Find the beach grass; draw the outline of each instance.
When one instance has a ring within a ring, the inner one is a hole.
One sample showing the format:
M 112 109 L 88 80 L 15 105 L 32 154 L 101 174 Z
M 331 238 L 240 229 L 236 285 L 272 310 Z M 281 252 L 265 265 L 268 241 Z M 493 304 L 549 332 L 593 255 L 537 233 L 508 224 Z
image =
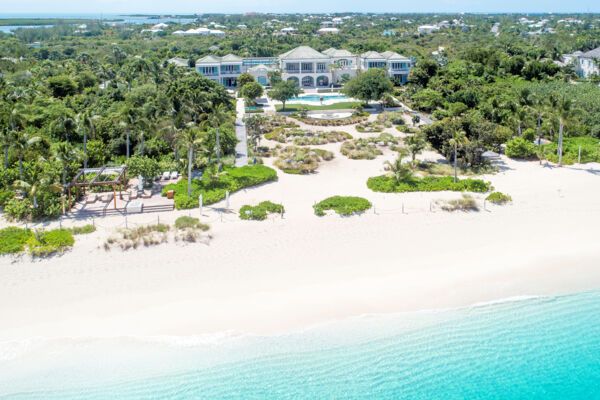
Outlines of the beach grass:
M 451 212 L 456 211 L 461 211 L 465 212 L 472 211 L 479 211 L 479 207 L 476 201 L 472 196 L 467 194 L 463 194 L 461 198 L 457 199 L 447 200 L 438 200 L 435 202 L 442 210 Z

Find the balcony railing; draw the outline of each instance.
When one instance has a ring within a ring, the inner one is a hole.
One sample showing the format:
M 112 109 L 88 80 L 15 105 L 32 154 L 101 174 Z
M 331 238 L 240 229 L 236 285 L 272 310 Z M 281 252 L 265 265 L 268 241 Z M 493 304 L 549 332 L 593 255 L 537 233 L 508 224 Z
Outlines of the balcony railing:
M 304 69 L 303 68 L 302 73 L 312 73 L 315 71 L 312 69 Z
M 286 68 L 285 72 L 289 74 L 296 74 L 300 73 L 300 70 L 287 70 Z

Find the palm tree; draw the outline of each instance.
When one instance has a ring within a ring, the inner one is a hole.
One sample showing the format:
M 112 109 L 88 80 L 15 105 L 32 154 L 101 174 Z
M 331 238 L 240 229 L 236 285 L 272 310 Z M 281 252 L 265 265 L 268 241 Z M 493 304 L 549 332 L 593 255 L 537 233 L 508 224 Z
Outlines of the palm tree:
M 219 103 L 216 107 L 213 107 L 207 119 L 208 124 L 215 128 L 216 132 L 217 161 L 218 168 L 220 168 L 220 146 L 219 129 L 222 124 L 228 121 L 230 117 L 224 105 Z
M 385 161 L 384 164 L 394 175 L 396 181 L 400 183 L 409 181 L 413 178 L 413 173 L 410 167 L 406 163 L 402 164 L 402 156 L 400 153 L 397 158 L 393 162 Z
M 18 124 L 22 129 L 24 126 L 24 122 L 26 121 L 25 112 L 25 106 L 21 103 L 16 103 L 11 112 L 10 117 L 11 127 L 12 131 L 16 131 Z
M 14 131 L 10 139 L 11 141 L 10 148 L 17 152 L 19 162 L 20 180 L 23 180 L 23 164 L 22 162 L 25 151 L 32 145 L 40 141 L 41 137 L 33 135 L 27 132 L 23 131 Z
M 107 65 L 102 63 L 99 67 L 99 69 L 98 73 L 100 77 L 103 81 L 103 89 L 106 89 L 106 84 L 107 79 L 109 79 L 114 75 L 114 71 Z
M 547 101 L 544 97 L 539 96 L 535 96 L 532 101 L 533 107 L 536 113 L 537 119 L 537 142 L 538 146 L 541 146 L 541 129 L 542 115 L 544 107 Z M 541 159 L 540 162 L 541 164 Z
M 253 115 L 245 120 L 246 126 L 250 135 L 251 141 L 255 149 L 259 145 L 261 137 L 263 124 L 265 124 L 267 118 L 262 115 Z
M 182 134 L 180 134 L 179 139 L 182 145 L 186 147 L 188 152 L 188 196 L 191 196 L 191 188 L 192 170 L 194 150 L 197 147 L 201 144 L 203 140 L 202 133 L 200 129 L 196 127 L 191 127 L 184 130 Z
M 457 151 L 459 146 L 463 146 L 469 143 L 469 141 L 464 131 L 456 131 L 455 129 L 453 136 L 449 141 L 449 144 L 454 147 L 454 181 L 456 184 L 457 180 Z
M 518 107 L 514 113 L 513 120 L 516 122 L 517 126 L 517 130 L 518 136 L 522 136 L 522 126 L 527 120 L 527 107 L 525 106 L 518 106 Z
M 563 139 L 563 134 L 564 126 L 567 124 L 573 113 L 572 104 L 572 100 L 564 96 L 559 99 L 558 105 L 559 127 L 558 150 L 558 166 L 562 168 Z
M 76 121 L 67 114 L 62 114 L 64 115 L 59 116 L 52 125 L 53 128 L 60 130 L 64 132 L 66 138 L 66 142 L 69 143 L 69 139 L 71 135 L 75 130 L 77 126 Z
M 8 126 L 5 131 L 0 131 L 0 147 L 2 147 L 4 151 L 4 168 L 8 170 L 8 153 L 11 143 L 11 131 L 9 131 Z
M 420 132 L 406 138 L 405 140 L 408 146 L 407 147 L 410 154 L 412 162 L 414 163 L 417 155 L 419 154 L 426 148 L 427 144 L 423 133 Z
M 88 129 L 92 138 L 95 131 L 95 126 L 94 121 L 100 117 L 96 116 L 91 116 L 89 111 L 87 111 L 77 115 L 75 120 L 77 124 L 83 131 L 83 152 L 84 168 L 87 168 L 87 160 L 88 162 L 87 153 L 87 137 Z
M 37 193 L 41 191 L 50 191 L 58 193 L 62 190 L 62 187 L 51 180 L 48 175 L 43 173 L 43 169 L 37 165 L 32 168 L 27 168 L 27 172 L 24 177 L 14 182 L 13 185 L 24 192 L 26 196 L 33 199 L 33 207 L 37 207 Z
M 124 127 L 126 131 L 126 156 L 128 160 L 130 156 L 130 137 L 131 129 L 137 125 L 138 121 L 138 115 L 135 108 L 130 106 L 126 106 L 121 112 L 121 118 L 122 120 L 119 125 Z
M 62 185 L 65 186 L 66 184 L 66 176 L 67 168 L 68 164 L 75 160 L 79 159 L 81 154 L 70 144 L 65 142 L 62 142 L 57 144 L 54 150 L 54 155 L 55 159 L 61 163 L 62 169 Z
M 559 129 L 557 129 L 559 124 L 558 119 L 555 114 L 551 112 L 550 115 L 550 127 L 552 135 L 552 141 L 554 141 L 555 136 L 555 132 Z M 546 100 L 546 104 L 552 109 L 550 110 L 555 110 L 558 106 L 559 102 L 559 98 L 558 96 L 554 94 L 550 94 L 547 98 Z
M 134 72 L 130 65 L 125 65 L 119 70 L 118 75 L 118 77 L 124 80 L 127 84 L 128 92 L 130 93 L 131 91 L 134 78 Z
M 148 65 L 148 69 L 149 73 L 151 76 L 157 90 L 159 89 L 159 85 L 163 82 L 163 70 L 157 62 L 150 62 Z

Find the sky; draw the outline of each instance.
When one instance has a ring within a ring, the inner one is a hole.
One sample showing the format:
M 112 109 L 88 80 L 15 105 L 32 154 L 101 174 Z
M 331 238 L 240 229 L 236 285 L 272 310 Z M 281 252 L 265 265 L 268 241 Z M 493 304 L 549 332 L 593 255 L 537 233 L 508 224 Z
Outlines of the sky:
M 160 14 L 189 13 L 241 13 L 250 11 L 263 12 L 288 13 L 298 12 L 307 13 L 344 12 L 425 12 L 429 13 L 460 12 L 600 12 L 600 0 L 594 0 L 471 0 L 421 0 L 417 1 L 381 0 L 374 2 L 362 0 L 293 0 L 289 1 L 275 0 L 159 0 L 21 0 L 17 1 L 0 0 L 0 15 L 21 13 L 29 15 L 55 13 L 73 14 L 82 13 L 103 14 L 126 13 L 156 13 Z

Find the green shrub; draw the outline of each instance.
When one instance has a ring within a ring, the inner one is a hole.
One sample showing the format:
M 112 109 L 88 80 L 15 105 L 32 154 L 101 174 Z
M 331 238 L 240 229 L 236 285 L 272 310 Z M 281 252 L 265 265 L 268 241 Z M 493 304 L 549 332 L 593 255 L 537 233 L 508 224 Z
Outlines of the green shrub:
M 245 220 L 265 220 L 268 213 L 276 213 L 280 214 L 284 213 L 284 208 L 281 204 L 273 203 L 269 201 L 264 201 L 255 206 L 245 205 L 241 207 L 239 211 L 239 215 L 240 219 Z
M 207 205 L 215 203 L 225 198 L 227 191 L 233 193 L 244 188 L 275 180 L 277 179 L 277 174 L 275 170 L 263 165 L 250 165 L 237 168 L 225 167 L 225 173 L 217 178 L 219 179 L 210 178 L 196 179 L 192 180 L 192 196 L 187 196 L 187 180 L 183 179 L 176 183 L 167 185 L 162 189 L 162 195 L 166 196 L 167 191 L 171 190 L 175 190 L 174 201 L 176 209 L 184 209 L 195 208 L 199 206 L 198 196 L 203 195 L 203 205 Z
M 533 128 L 528 128 L 523 132 L 522 137 L 527 141 L 533 142 L 536 139 L 537 135 L 536 130 L 532 129 Z
M 370 201 L 361 197 L 341 196 L 333 196 L 322 201 L 313 206 L 314 212 L 317 216 L 324 216 L 326 210 L 333 210 L 341 215 L 346 216 L 365 211 L 371 208 L 372 205 Z
M 92 233 L 92 232 L 96 231 L 96 227 L 94 225 L 88 224 L 83 226 L 78 227 L 74 227 L 69 229 L 73 235 L 86 234 Z
M 25 243 L 33 236 L 32 231 L 12 226 L 0 230 L 0 254 L 16 253 L 21 252 L 24 250 Z
M 34 256 L 47 256 L 59 252 L 63 252 L 67 247 L 72 247 L 74 243 L 74 239 L 70 231 L 66 229 L 57 229 L 55 230 L 37 232 L 27 240 L 27 245 L 30 253 Z
M 581 147 L 581 163 L 596 162 L 600 162 L 600 140 L 592 137 L 571 137 L 563 139 L 563 155 L 562 160 L 563 164 L 573 164 L 578 162 L 579 152 L 579 148 Z M 553 142 L 542 146 L 542 149 L 546 158 L 554 163 L 558 162 L 557 143 Z
M 175 222 L 175 227 L 180 230 L 185 229 L 199 229 L 206 232 L 209 228 L 209 226 L 200 222 L 199 218 L 192 217 L 186 216 L 182 216 L 177 218 Z
M 529 159 L 535 157 L 536 149 L 534 144 L 526 140 L 522 137 L 514 137 L 506 143 L 506 150 L 505 152 L 508 157 L 522 159 Z
M 24 220 L 30 216 L 32 207 L 31 201 L 28 199 L 22 199 L 12 198 L 5 204 L 4 211 L 10 219 L 17 220 Z
M 491 189 L 491 184 L 478 179 L 460 179 L 455 183 L 453 177 L 447 177 L 429 176 L 422 178 L 412 177 L 409 181 L 399 182 L 393 176 L 385 175 L 374 177 L 367 179 L 367 187 L 372 190 L 378 192 L 394 193 L 407 192 L 422 192 L 445 191 L 464 191 L 484 193 Z
M 511 202 L 512 200 L 511 196 L 504 194 L 500 192 L 494 192 L 492 193 L 486 197 L 486 200 L 492 202 L 490 203 L 499 204 L 504 204 L 508 202 Z
M 3 208 L 5 207 L 7 203 L 15 197 L 15 193 L 14 191 L 6 190 L 8 191 L 4 191 L 0 192 L 0 207 Z

